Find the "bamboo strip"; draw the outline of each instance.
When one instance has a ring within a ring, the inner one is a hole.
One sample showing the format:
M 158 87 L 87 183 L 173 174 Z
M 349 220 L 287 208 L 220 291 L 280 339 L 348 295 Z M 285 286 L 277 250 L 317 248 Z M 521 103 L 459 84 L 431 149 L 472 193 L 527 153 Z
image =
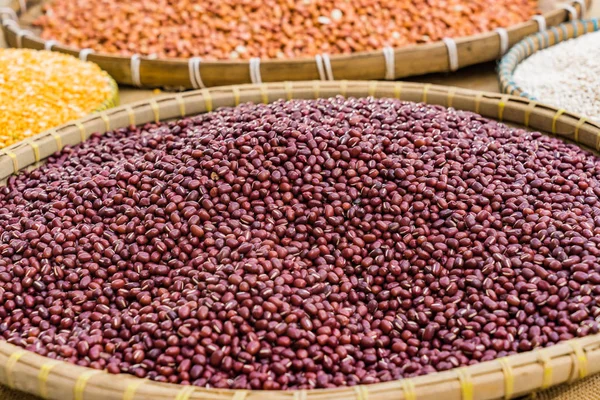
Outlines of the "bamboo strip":
M 439 72 L 444 72 L 496 59 L 505 46 L 509 47 L 539 30 L 539 19 L 532 19 L 526 22 L 505 29 L 508 42 L 498 39 L 498 32 L 494 31 L 453 40 L 456 45 L 456 58 L 452 58 L 444 41 L 395 49 L 382 49 L 378 51 L 360 52 L 349 55 L 339 55 L 329 56 L 331 74 L 326 74 L 331 78 L 343 80 L 362 79 L 384 79 L 391 76 L 396 78 Z M 157 59 L 135 56 L 132 64 L 132 58 L 98 53 L 88 54 L 88 59 L 108 72 L 121 84 L 152 87 L 163 86 L 187 88 L 198 87 L 197 77 L 201 76 L 202 84 L 208 87 L 222 85 L 237 85 L 251 82 L 251 76 L 257 83 L 270 82 L 312 80 L 320 78 L 318 65 L 312 56 L 290 60 L 259 60 L 260 77 L 250 71 L 251 63 L 247 61 L 205 61 L 197 63 L 181 59 Z M 22 46 L 35 49 L 51 48 L 52 50 L 79 56 L 81 50 L 67 47 L 57 43 L 45 41 L 33 34 L 21 35 L 22 29 L 14 22 L 2 25 L 7 44 L 14 47 Z M 554 26 L 569 20 L 570 14 L 566 8 L 558 8 L 559 0 L 547 0 L 555 9 L 544 14 L 545 25 Z M 22 15 L 18 0 L 9 0 L 9 7 Z M 572 0 L 570 4 L 581 14 L 582 9 L 580 0 Z M 588 9 L 593 0 L 584 0 Z
M 544 387 L 552 386 L 600 372 L 600 334 L 558 344 L 551 347 L 510 356 L 502 361 L 495 360 L 460 369 L 441 372 L 404 380 L 361 386 L 357 389 L 351 388 L 299 391 L 244 391 L 192 388 L 143 380 L 126 374 L 112 375 L 94 371 L 68 363 L 53 361 L 0 340 L 0 383 L 9 384 L 20 390 L 58 400 L 84 399 L 89 400 L 145 399 L 160 400 L 184 399 L 189 400 L 321 400 L 331 399 L 396 400 L 463 400 L 472 396 L 473 400 L 484 400 L 523 395 Z M 43 160 L 55 152 L 58 136 L 63 145 L 75 145 L 81 142 L 81 133 L 106 132 L 107 124 L 113 129 L 129 127 L 133 119 L 137 124 L 153 124 L 157 118 L 169 120 L 205 112 L 208 108 L 231 107 L 238 103 L 270 101 L 291 97 L 309 99 L 315 97 L 315 87 L 320 97 L 330 97 L 344 92 L 349 96 L 400 97 L 408 101 L 421 101 L 425 97 L 428 103 L 446 106 L 450 103 L 457 109 L 473 111 L 477 108 L 485 117 L 498 118 L 500 113 L 504 121 L 522 125 L 526 118 L 532 128 L 547 132 L 554 128 L 558 136 L 594 148 L 600 138 L 600 125 L 570 113 L 537 103 L 533 108 L 528 100 L 508 95 L 477 92 L 470 90 L 404 82 L 400 83 L 354 81 L 342 82 L 323 81 L 319 82 L 287 82 L 272 84 L 219 87 L 162 97 L 108 110 L 65 125 L 9 147 L 7 151 L 15 156 L 0 155 L 0 180 L 8 177 L 13 173 L 14 161 L 20 170 L 35 164 L 36 156 L 32 143 L 37 147 L 39 159 Z

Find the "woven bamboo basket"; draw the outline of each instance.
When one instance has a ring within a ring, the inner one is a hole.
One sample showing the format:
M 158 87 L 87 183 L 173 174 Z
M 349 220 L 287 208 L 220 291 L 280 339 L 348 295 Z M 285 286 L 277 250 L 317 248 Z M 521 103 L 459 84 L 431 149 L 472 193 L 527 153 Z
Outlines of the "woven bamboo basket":
M 294 391 L 251 391 L 210 389 L 159 383 L 124 374 L 116 375 L 49 359 L 0 340 L 0 383 L 12 388 L 56 400 L 132 400 L 136 399 L 171 400 L 305 400 L 346 399 L 369 400 L 483 400 L 513 397 L 582 378 L 600 372 L 600 334 L 476 365 L 398 381 L 344 388 Z M 575 115 L 517 97 L 438 86 L 399 82 L 357 81 L 323 82 L 315 81 L 213 88 L 162 97 L 105 111 L 38 135 L 30 141 L 18 143 L 0 152 L 0 181 L 21 170 L 34 166 L 66 145 L 75 145 L 87 139 L 90 134 L 129 126 L 174 119 L 244 102 L 267 103 L 280 99 L 329 97 L 334 95 L 392 97 L 404 100 L 448 106 L 480 113 L 484 116 L 553 134 L 594 150 L 600 149 L 600 126 Z
M 533 100 L 538 100 L 532 95 L 526 92 L 513 81 L 513 75 L 517 67 L 521 62 L 535 53 L 564 41 L 575 38 L 593 32 L 600 30 L 600 19 L 590 19 L 561 24 L 557 26 L 530 36 L 526 38 L 513 47 L 502 59 L 499 65 L 498 72 L 502 92 L 527 98 Z
M 381 79 L 393 80 L 404 77 L 439 72 L 455 71 L 460 68 L 500 58 L 509 47 L 528 35 L 569 20 L 579 19 L 591 4 L 591 0 L 540 0 L 540 7 L 546 13 L 529 21 L 508 28 L 467 37 L 453 39 L 449 38 L 439 42 L 378 51 L 362 52 L 346 55 L 326 56 L 331 65 L 323 65 L 322 57 L 287 60 L 219 61 L 206 61 L 197 66 L 192 59 L 153 59 L 146 57 L 124 57 L 107 54 L 91 53 L 86 49 L 75 49 L 43 40 L 36 35 L 27 24 L 35 13 L 39 13 L 41 0 L 9 0 L 8 5 L 0 15 L 6 40 L 11 47 L 48 48 L 89 59 L 111 74 L 121 84 L 150 87 L 199 88 L 223 85 L 304 80 Z M 34 12 L 25 12 L 23 6 L 31 8 Z M 22 18 L 23 28 L 19 24 L 18 17 Z

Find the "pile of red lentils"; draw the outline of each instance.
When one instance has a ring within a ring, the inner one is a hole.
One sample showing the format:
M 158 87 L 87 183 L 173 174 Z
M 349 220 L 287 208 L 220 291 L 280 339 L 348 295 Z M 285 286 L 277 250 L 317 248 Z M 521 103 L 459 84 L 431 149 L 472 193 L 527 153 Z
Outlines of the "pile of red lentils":
M 43 28 L 42 36 L 78 48 L 91 48 L 99 52 L 126 55 L 139 54 L 163 57 L 187 58 L 193 56 L 219 60 L 260 58 L 285 59 L 315 55 L 320 53 L 341 54 L 381 49 L 385 46 L 400 47 L 412 44 L 435 42 L 445 37 L 462 37 L 516 24 L 528 19 L 537 12 L 537 0 L 384 0 L 205 0 L 201 1 L 179 0 L 135 0 L 131 1 L 109 0 L 54 0 L 45 7 L 45 13 L 35 23 Z
M 338 387 L 381 382 L 465 366 L 599 332 L 600 309 L 600 158 L 573 145 L 536 133 L 514 129 L 471 113 L 389 99 L 336 99 L 280 101 L 267 105 L 248 104 L 174 122 L 118 130 L 63 150 L 38 169 L 11 177 L 0 191 L 0 337 L 44 356 L 114 373 L 122 372 L 159 381 L 222 388 L 278 389 Z

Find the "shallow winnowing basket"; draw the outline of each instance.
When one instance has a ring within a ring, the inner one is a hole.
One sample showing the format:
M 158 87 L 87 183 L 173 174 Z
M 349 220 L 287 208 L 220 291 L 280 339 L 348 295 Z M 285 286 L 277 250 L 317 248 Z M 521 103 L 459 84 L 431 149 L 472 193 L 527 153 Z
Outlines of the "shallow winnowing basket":
M 463 368 L 397 381 L 355 387 L 319 390 L 281 391 L 224 390 L 166 384 L 141 379 L 125 374 L 115 375 L 49 359 L 4 342 L 0 342 L 0 383 L 25 392 L 57 400 L 201 400 L 351 400 L 486 400 L 508 398 L 579 379 L 600 372 L 600 335 L 595 335 Z M 13 145 L 0 154 L 0 180 L 4 180 L 13 173 L 35 165 L 66 145 L 75 145 L 86 139 L 92 133 L 163 120 L 175 119 L 245 102 L 270 102 L 280 99 L 328 97 L 335 95 L 393 97 L 408 101 L 423 102 L 477 112 L 484 116 L 553 134 L 596 150 L 600 147 L 600 126 L 575 115 L 517 97 L 438 86 L 399 82 L 395 83 L 356 81 L 324 82 L 315 81 L 213 88 L 158 98 L 108 110 L 38 135 L 31 140 Z
M 530 36 L 526 38 L 513 47 L 502 59 L 498 68 L 499 79 L 502 92 L 527 98 L 534 100 L 538 100 L 532 95 L 526 92 L 513 81 L 513 75 L 519 63 L 539 51 L 555 45 L 561 42 L 569 40 L 590 33 L 595 32 L 600 30 L 600 18 L 587 20 L 573 21 L 569 23 L 565 23 L 539 33 Z
M 482 400 L 508 398 L 578 379 L 600 372 L 600 335 L 594 335 L 553 346 L 463 368 L 397 381 L 346 388 L 319 390 L 283 391 L 221 390 L 159 383 L 123 374 L 115 375 L 49 359 L 0 341 L 0 383 L 19 390 L 57 400 L 145 400 L 323 400 L 327 399 L 388 400 Z M 314 81 L 215 88 L 164 97 L 108 110 L 38 135 L 31 140 L 10 146 L 0 154 L 0 180 L 4 180 L 13 173 L 40 162 L 64 146 L 78 144 L 92 133 L 201 113 L 249 101 L 266 103 L 280 99 L 328 97 L 336 95 L 394 97 L 404 100 L 436 104 L 479 113 L 484 116 L 554 134 L 595 150 L 600 149 L 600 125 L 575 115 L 517 97 L 439 86 L 399 82 L 395 83 L 355 81 L 325 82 Z
M 89 49 L 76 49 L 42 39 L 34 33 L 28 23 L 40 10 L 39 4 L 48 0 L 8 0 L 8 7 L 0 8 L 0 17 L 3 21 L 2 26 L 7 43 L 13 47 L 24 47 L 36 49 L 49 49 L 74 55 L 94 62 L 110 74 L 121 84 L 150 87 L 201 88 L 223 85 L 304 80 L 379 79 L 393 80 L 404 77 L 439 72 L 455 71 L 460 68 L 497 59 L 505 53 L 509 47 L 529 35 L 564 22 L 580 18 L 593 0 L 539 0 L 540 7 L 545 13 L 525 22 L 507 28 L 462 38 L 449 38 L 430 44 L 414 45 L 396 49 L 386 48 L 379 51 L 358 52 L 348 55 L 322 55 L 313 58 L 309 57 L 286 60 L 262 60 L 255 58 L 252 62 L 236 60 L 226 61 L 205 61 L 196 65 L 197 59 L 154 59 L 147 57 L 127 57 L 89 52 Z M 324 57 L 331 63 L 325 64 Z

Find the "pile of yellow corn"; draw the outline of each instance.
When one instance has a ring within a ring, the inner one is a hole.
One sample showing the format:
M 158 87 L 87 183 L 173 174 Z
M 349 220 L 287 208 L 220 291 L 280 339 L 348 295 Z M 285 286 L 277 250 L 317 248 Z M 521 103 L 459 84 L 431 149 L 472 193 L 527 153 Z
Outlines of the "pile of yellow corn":
M 54 52 L 19 49 L 0 49 L 0 149 L 16 142 L 72 120 L 80 118 L 93 111 L 104 108 L 110 103 L 116 101 L 117 91 L 116 86 L 110 77 L 95 64 L 81 61 L 74 57 Z

